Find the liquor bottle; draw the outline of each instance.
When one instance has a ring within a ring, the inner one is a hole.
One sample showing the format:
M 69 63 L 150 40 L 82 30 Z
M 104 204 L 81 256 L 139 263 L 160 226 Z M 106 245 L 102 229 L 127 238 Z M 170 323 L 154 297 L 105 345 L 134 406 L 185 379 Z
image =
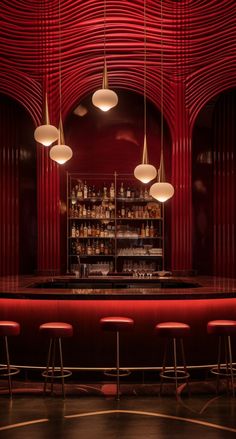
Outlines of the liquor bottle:
M 104 199 L 108 199 L 107 192 L 107 187 L 105 183 L 104 182 L 103 191 L 103 197 Z
M 92 236 L 92 230 L 91 225 L 89 222 L 88 227 L 87 234 L 89 237 Z
M 76 237 L 76 229 L 75 222 L 73 222 L 71 231 L 71 235 L 72 237 Z
M 81 223 L 79 231 L 79 235 L 77 236 L 83 237 L 84 235 L 84 230 L 83 223 Z
M 109 244 L 105 243 L 104 250 L 104 254 L 107 255 L 109 254 L 109 250 L 108 245 Z
M 75 188 L 73 188 L 71 194 L 71 202 L 73 206 L 76 202 L 76 197 Z
M 86 223 L 85 223 L 83 231 L 83 236 L 86 237 L 88 236 L 88 229 Z
M 121 217 L 124 218 L 125 216 L 125 207 L 126 206 L 122 205 L 121 212 Z
M 121 182 L 120 191 L 119 189 L 119 194 L 120 198 L 124 198 L 124 187 L 123 182 Z
M 90 241 L 87 243 L 87 255 L 92 255 L 92 247 Z
M 86 217 L 87 213 L 87 210 L 85 204 L 83 206 L 82 216 L 85 217 Z
M 145 231 L 144 222 L 141 227 L 141 234 L 140 232 L 141 236 L 141 237 L 145 237 L 146 235 Z
M 79 213 L 77 205 L 77 203 L 74 208 L 74 217 L 77 218 L 80 216 Z
M 100 254 L 100 248 L 98 240 L 96 241 L 95 254 L 98 255 Z
M 92 237 L 95 237 L 96 235 L 96 229 L 94 223 L 92 226 Z
M 96 198 L 96 190 L 94 185 L 93 184 L 92 191 L 92 197 L 95 198 Z
M 104 243 L 105 242 L 101 241 L 100 246 L 100 254 L 104 254 Z
M 87 199 L 88 197 L 88 189 L 86 181 L 85 181 L 84 185 L 83 194 L 84 195 L 84 199 Z
M 104 225 L 102 225 L 100 231 L 100 236 L 101 238 L 105 236 Z
M 149 193 L 147 187 L 145 187 L 144 194 L 144 199 L 148 199 L 149 197 Z
M 96 210 L 94 204 L 91 211 L 91 218 L 95 218 L 96 216 Z
M 75 235 L 77 237 L 79 237 L 80 231 L 79 230 L 79 226 L 78 225 L 76 226 Z
M 92 190 L 91 186 L 88 186 L 88 198 L 91 198 L 92 196 Z
M 111 210 L 107 209 L 105 211 L 105 217 L 106 219 L 110 219 L 110 211 Z
M 97 222 L 96 233 L 96 237 L 99 237 L 100 235 L 100 228 L 98 223 Z
M 150 236 L 150 229 L 148 223 L 148 221 L 145 228 L 145 236 L 148 237 Z
M 79 182 L 79 185 L 77 187 L 77 191 L 76 195 L 78 199 L 82 199 L 83 198 L 83 194 L 81 185 Z
M 127 187 L 126 193 L 126 197 L 129 198 L 131 197 L 131 191 L 129 187 Z
M 110 198 L 113 199 L 114 199 L 115 195 L 115 189 L 114 184 L 112 181 L 110 188 Z
M 150 231 L 150 237 L 154 237 L 154 228 L 153 223 L 151 220 Z
M 87 209 L 87 217 L 90 218 L 91 216 L 91 211 L 90 204 Z

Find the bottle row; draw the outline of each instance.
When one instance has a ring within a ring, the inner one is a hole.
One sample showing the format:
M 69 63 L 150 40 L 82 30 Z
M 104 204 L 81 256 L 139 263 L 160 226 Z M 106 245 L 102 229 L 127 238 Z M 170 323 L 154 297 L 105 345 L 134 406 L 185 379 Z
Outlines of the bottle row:
M 84 204 L 77 204 L 77 203 L 71 206 L 69 214 L 70 218 L 81 218 L 104 219 L 115 219 L 115 208 L 114 204 L 102 205 L 104 204 L 99 205 L 87 206 Z M 148 205 L 135 205 L 131 207 L 128 207 L 123 204 L 121 208 L 117 209 L 117 219 L 121 218 L 136 219 L 157 219 L 161 218 L 161 212 L 160 205 L 156 203 L 151 203 Z
M 71 255 L 75 255 L 79 256 L 84 255 L 88 256 L 101 255 L 114 255 L 114 243 L 111 241 L 95 240 L 97 239 L 91 240 L 89 240 L 85 243 L 78 240 L 72 242 L 71 245 Z
M 71 236 L 72 238 L 83 237 L 89 237 L 110 238 L 114 238 L 115 236 L 115 226 L 110 224 L 106 225 L 101 224 L 97 223 L 97 225 L 89 223 L 81 223 L 80 226 L 76 225 L 74 221 L 71 228 Z
M 100 204 L 102 205 L 94 205 L 91 207 L 90 205 L 86 206 L 85 204 L 77 204 L 72 205 L 69 214 L 71 218 L 83 218 L 104 219 L 115 219 L 115 206 L 112 204 L 106 205 Z
M 142 185 L 140 188 L 136 188 L 130 185 L 125 186 L 123 182 L 120 183 L 116 194 L 115 189 L 114 181 L 108 184 L 104 183 L 102 188 L 98 188 L 94 185 L 88 185 L 86 180 L 85 182 L 80 182 L 72 187 L 70 195 L 73 204 L 76 200 L 95 199 L 101 199 L 101 198 L 106 200 L 110 198 L 112 201 L 115 197 L 120 198 L 125 198 L 129 199 L 130 198 L 147 199 L 147 200 L 152 198 L 149 193 L 148 187 L 143 188 Z
M 79 225 L 73 222 L 71 228 L 71 232 L 70 236 L 73 238 L 83 237 L 84 238 L 90 237 L 109 238 L 115 238 L 115 226 L 110 224 L 106 225 L 97 223 L 97 225 L 89 223 L 82 223 Z M 136 238 L 134 239 L 143 238 L 149 238 L 160 237 L 159 229 L 155 228 L 152 220 L 150 224 L 147 220 L 146 224 L 142 223 L 141 227 L 134 227 L 136 228 L 128 227 L 117 227 L 117 238 Z

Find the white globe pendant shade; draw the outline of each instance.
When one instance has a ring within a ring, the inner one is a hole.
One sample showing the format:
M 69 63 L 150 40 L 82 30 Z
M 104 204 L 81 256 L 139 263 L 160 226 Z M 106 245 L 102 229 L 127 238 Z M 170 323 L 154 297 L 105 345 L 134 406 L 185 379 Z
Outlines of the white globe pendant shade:
M 154 183 L 150 188 L 150 195 L 154 198 L 160 202 L 164 202 L 171 198 L 174 194 L 174 188 L 170 183 L 166 182 L 156 182 L 158 183 Z
M 143 164 L 138 165 L 134 170 L 134 174 L 135 178 L 139 180 L 143 183 L 148 183 L 156 177 L 157 173 L 156 168 L 152 165 L 143 163 Z
M 55 161 L 59 164 L 63 164 L 68 161 L 72 157 L 73 153 L 71 148 L 69 146 L 65 145 L 59 145 L 57 144 L 51 148 L 49 154 L 51 159 Z
M 58 129 L 54 126 L 49 124 L 45 124 L 45 125 L 38 126 L 35 130 L 34 135 L 35 140 L 39 143 L 43 144 L 45 146 L 49 146 L 58 139 L 59 133 L 58 134 Z
M 112 90 L 108 88 L 103 88 L 94 92 L 92 96 L 92 102 L 94 106 L 105 112 L 106 112 L 117 105 L 118 101 L 118 97 L 116 93 Z

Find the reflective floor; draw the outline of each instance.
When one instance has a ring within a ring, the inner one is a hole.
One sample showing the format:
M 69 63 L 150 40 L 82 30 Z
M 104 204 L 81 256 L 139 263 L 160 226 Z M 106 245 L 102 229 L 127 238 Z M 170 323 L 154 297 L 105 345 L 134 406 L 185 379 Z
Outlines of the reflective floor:
M 218 396 L 212 383 L 191 383 L 191 393 L 189 397 L 183 385 L 178 388 L 178 397 L 176 398 L 174 388 L 169 384 L 164 388 L 163 396 L 159 396 L 159 385 L 128 384 L 121 386 L 121 401 L 116 401 L 114 396 L 116 388 L 114 384 L 85 384 L 66 384 L 67 397 L 64 401 L 61 396 L 61 387 L 57 384 L 54 389 L 56 394 L 43 396 L 41 383 L 16 383 L 12 400 L 6 395 L 7 383 L 0 381 L 0 439 L 36 438 L 97 439 L 150 439 L 154 438 L 163 439 L 172 438 L 191 439 L 198 438 L 205 434 L 209 439 L 230 438 L 236 437 L 236 399 L 225 392 L 222 387 Z

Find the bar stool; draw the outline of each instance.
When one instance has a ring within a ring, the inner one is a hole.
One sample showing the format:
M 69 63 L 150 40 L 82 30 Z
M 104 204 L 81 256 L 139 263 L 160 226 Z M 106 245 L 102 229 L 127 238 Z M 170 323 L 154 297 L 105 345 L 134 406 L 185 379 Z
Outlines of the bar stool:
M 207 330 L 208 334 L 218 336 L 218 356 L 217 367 L 212 367 L 211 372 L 217 376 L 217 381 L 216 390 L 218 394 L 219 388 L 219 380 L 220 376 L 226 377 L 227 381 L 227 390 L 229 387 L 229 379 L 231 383 L 233 397 L 235 395 L 234 386 L 234 376 L 236 371 L 233 367 L 232 360 L 231 339 L 231 335 L 236 334 L 236 321 L 230 320 L 214 320 L 208 322 L 207 326 Z M 223 367 L 221 361 L 222 357 L 221 353 L 222 337 L 224 342 L 224 358 L 225 364 Z
M 120 342 L 119 340 L 120 336 L 120 332 L 132 329 L 134 325 L 134 320 L 130 318 L 124 317 L 115 317 L 111 316 L 113 317 L 105 317 L 100 319 L 100 325 L 103 330 L 108 331 L 116 332 L 116 381 L 117 385 L 116 400 L 120 400 L 120 370 L 121 372 L 120 365 Z
M 19 369 L 10 365 L 10 361 L 8 345 L 8 336 L 18 336 L 20 333 L 20 327 L 19 323 L 12 321 L 0 321 L 0 337 L 4 337 L 5 347 L 5 352 L 7 364 L 4 366 L 0 368 L 0 377 L 4 376 L 8 377 L 8 382 L 9 394 L 11 398 L 12 396 L 12 385 L 11 376 L 16 374 L 19 373 Z M 3 372 L 6 371 L 5 373 Z
M 160 394 L 162 394 L 162 390 L 163 384 L 164 379 L 172 380 L 176 381 L 175 382 L 176 397 L 178 397 L 177 390 L 178 380 L 186 380 L 189 392 L 189 382 L 188 380 L 190 376 L 187 370 L 184 349 L 183 341 L 183 337 L 187 336 L 190 331 L 190 327 L 188 324 L 177 322 L 164 322 L 156 325 L 155 328 L 159 336 L 166 338 L 164 352 L 163 360 L 162 369 L 160 373 L 161 380 L 160 389 Z M 166 367 L 166 362 L 168 343 L 173 340 L 173 349 L 174 367 Z M 177 366 L 177 341 L 179 341 L 181 352 L 183 366 Z
M 62 384 L 62 388 L 63 398 L 65 398 L 64 378 L 69 376 L 73 373 L 71 371 L 64 369 L 63 363 L 62 350 L 62 346 L 61 339 L 67 337 L 71 337 L 73 334 L 73 326 L 67 323 L 57 322 L 51 322 L 40 325 L 39 330 L 42 335 L 49 338 L 49 346 L 47 362 L 46 370 L 41 374 L 45 378 L 44 387 L 44 394 L 46 393 L 47 383 L 47 379 L 51 377 L 51 394 L 53 390 L 54 379 L 61 379 Z M 56 343 L 58 340 L 59 353 L 59 357 L 60 367 L 55 367 L 56 347 Z

